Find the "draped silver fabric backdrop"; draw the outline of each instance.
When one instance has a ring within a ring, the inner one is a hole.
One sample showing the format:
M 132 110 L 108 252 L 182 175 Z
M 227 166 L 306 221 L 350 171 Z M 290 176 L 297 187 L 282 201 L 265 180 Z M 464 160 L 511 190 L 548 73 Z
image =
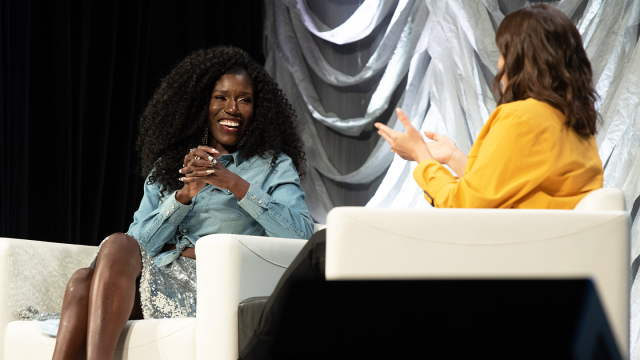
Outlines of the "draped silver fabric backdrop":
M 404 130 L 392 111 L 397 105 L 403 108 L 416 128 L 438 132 L 454 139 L 466 154 L 484 123 L 496 106 L 491 87 L 499 55 L 495 42 L 495 31 L 506 14 L 539 1 L 506 0 L 268 0 L 265 27 L 266 67 L 282 87 L 298 114 L 309 163 L 309 171 L 304 183 L 310 210 L 316 221 L 324 222 L 327 213 L 333 206 L 354 205 L 395 208 L 429 208 L 412 176 L 416 164 L 407 162 L 391 153 L 388 145 L 375 132 L 373 122 L 380 121 L 399 131 Z M 640 264 L 640 227 L 637 214 L 640 200 L 640 49 L 637 45 L 639 33 L 640 0 L 564 0 L 549 2 L 564 12 L 579 29 L 594 72 L 594 80 L 601 100 L 596 104 L 603 118 L 596 138 L 604 167 L 605 187 L 618 187 L 624 191 L 627 209 L 632 217 L 631 275 L 632 285 L 631 324 L 631 358 L 640 360 L 640 281 L 636 281 Z

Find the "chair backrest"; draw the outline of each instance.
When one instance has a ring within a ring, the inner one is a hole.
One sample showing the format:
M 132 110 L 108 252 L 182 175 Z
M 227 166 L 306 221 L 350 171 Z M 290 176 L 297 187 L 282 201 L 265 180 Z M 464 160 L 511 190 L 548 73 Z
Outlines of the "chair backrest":
M 579 210 L 452 209 L 418 210 L 396 209 L 335 208 L 327 215 L 326 280 L 456 279 L 559 279 L 591 278 L 594 282 L 622 354 L 628 353 L 629 333 L 629 215 L 624 211 L 604 211 L 605 204 L 590 211 L 585 209 L 601 199 L 618 197 L 617 201 L 604 201 L 608 210 L 615 206 L 620 207 L 619 189 L 605 189 L 593 192 Z
M 616 188 L 602 188 L 591 192 L 580 201 L 574 209 L 577 211 L 625 211 L 625 206 L 624 197 L 622 191 Z

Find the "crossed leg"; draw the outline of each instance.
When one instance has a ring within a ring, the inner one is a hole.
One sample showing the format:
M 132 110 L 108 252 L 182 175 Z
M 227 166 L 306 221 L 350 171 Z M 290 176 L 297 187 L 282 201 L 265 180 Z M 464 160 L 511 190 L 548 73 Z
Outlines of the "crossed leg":
M 63 300 L 62 311 L 53 360 L 89 359 L 94 360 L 111 359 L 119 336 L 128 319 L 142 319 L 137 282 L 142 270 L 142 262 L 139 245 L 135 239 L 123 233 L 112 234 L 102 246 L 94 269 L 84 268 L 75 272 L 68 283 Z

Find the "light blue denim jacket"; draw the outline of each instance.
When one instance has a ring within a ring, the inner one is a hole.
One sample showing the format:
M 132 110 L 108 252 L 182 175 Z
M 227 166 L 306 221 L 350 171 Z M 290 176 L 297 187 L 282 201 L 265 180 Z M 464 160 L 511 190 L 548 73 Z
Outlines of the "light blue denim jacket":
M 278 237 L 308 239 L 313 233 L 314 224 L 305 203 L 305 194 L 292 161 L 287 155 L 281 154 L 275 164 L 271 167 L 271 158 L 263 159 L 258 155 L 246 160 L 237 152 L 231 154 L 221 155 L 219 162 L 251 184 L 244 199 L 239 200 L 228 190 L 209 185 L 205 186 L 191 201 L 190 205 L 183 205 L 175 199 L 175 191 L 160 198 L 160 183 L 149 185 L 145 181 L 144 194 L 140 207 L 134 215 L 134 220 L 127 233 L 137 239 L 151 257 L 157 256 L 165 244 L 176 244 L 176 249 L 162 254 L 155 259 L 155 263 L 159 266 L 167 265 L 179 257 L 181 252 L 188 247 L 194 247 L 199 238 L 206 235 L 220 233 Z

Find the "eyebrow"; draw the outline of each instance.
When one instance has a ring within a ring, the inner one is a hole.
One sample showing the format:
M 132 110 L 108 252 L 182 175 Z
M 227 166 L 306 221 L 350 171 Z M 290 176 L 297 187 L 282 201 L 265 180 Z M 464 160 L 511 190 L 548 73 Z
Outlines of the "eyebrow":
M 218 92 L 226 94 L 229 92 L 226 90 L 224 90 L 214 89 L 213 92 Z M 249 95 L 253 96 L 253 93 L 251 92 L 241 92 L 238 94 L 243 95 Z

